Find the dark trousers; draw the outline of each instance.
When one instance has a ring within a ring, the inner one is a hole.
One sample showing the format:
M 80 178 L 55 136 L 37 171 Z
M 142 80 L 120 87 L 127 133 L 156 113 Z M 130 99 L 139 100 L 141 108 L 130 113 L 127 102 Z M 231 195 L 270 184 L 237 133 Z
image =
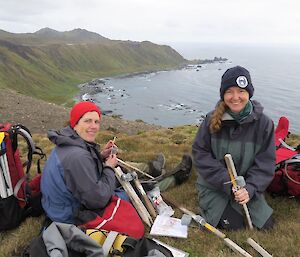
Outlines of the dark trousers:
M 227 230 L 237 230 L 241 229 L 245 227 L 245 220 L 243 215 L 242 215 L 234 209 L 232 208 L 230 204 L 228 204 L 225 209 L 217 226 L 219 228 Z M 262 230 L 267 230 L 272 229 L 274 225 L 274 221 L 272 216 L 269 217 L 269 218 L 261 229 Z

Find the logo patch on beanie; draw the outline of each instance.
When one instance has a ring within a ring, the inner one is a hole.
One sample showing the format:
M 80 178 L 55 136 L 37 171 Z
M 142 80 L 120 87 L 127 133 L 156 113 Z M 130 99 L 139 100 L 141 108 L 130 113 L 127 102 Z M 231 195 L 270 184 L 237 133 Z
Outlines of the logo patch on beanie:
M 248 86 L 248 82 L 246 77 L 244 76 L 240 76 L 236 79 L 237 85 L 241 88 L 246 88 Z

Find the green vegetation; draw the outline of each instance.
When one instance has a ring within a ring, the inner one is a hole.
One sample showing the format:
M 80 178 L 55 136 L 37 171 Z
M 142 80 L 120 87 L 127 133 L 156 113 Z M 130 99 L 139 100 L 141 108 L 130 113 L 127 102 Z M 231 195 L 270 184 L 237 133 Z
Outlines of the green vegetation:
M 162 152 L 166 155 L 166 170 L 172 170 L 180 160 L 184 152 L 191 152 L 191 145 L 197 129 L 195 126 L 183 126 L 172 129 L 162 129 L 146 132 L 141 132 L 137 135 L 130 136 L 126 134 L 122 134 L 117 131 L 106 130 L 99 133 L 97 140 L 102 145 L 110 139 L 117 135 L 117 143 L 120 149 L 119 158 L 125 161 L 147 162 L 155 157 L 157 153 Z M 299 211 L 299 200 L 284 198 L 272 198 L 267 195 L 267 200 L 274 209 L 274 214 L 276 222 L 276 226 L 272 231 L 266 232 L 245 230 L 237 232 L 225 232 L 227 236 L 238 244 L 254 256 L 260 256 L 245 242 L 249 236 L 259 243 L 275 257 L 283 256 L 288 257 L 294 257 L 299 256 L 300 234 Z M 190 253 L 190 257 L 220 257 L 238 256 L 224 245 L 223 241 L 215 236 L 198 228 L 189 228 L 189 234 L 188 239 L 178 239 L 167 237 L 160 237 L 159 239 L 167 243 Z M 30 239 L 39 233 L 43 217 L 39 218 L 29 218 L 17 229 L 5 232 L 0 234 L 0 246 L 1 244 L 0 256 L 7 257 L 19 256 L 20 251 L 29 243 Z M 192 177 L 185 183 L 166 192 L 167 195 L 192 211 L 197 212 L 197 195 L 195 187 L 196 173 L 194 169 Z M 48 155 L 53 147 L 53 146 L 44 135 L 34 135 L 34 139 L 39 146 L 41 146 Z M 300 144 L 300 136 L 291 135 L 288 143 L 294 146 Z M 183 214 L 176 209 L 175 215 L 180 218 Z
M 129 73 L 173 68 L 187 61 L 169 46 L 156 45 L 150 42 L 113 41 L 94 33 L 79 29 L 67 32 L 59 32 L 46 28 L 35 33 L 19 34 L 10 33 L 0 30 L 0 88 L 8 88 L 18 92 L 48 101 L 60 104 L 71 104 L 73 96 L 78 92 L 77 85 L 97 77 L 103 77 Z M 167 161 L 166 170 L 172 170 L 181 159 L 183 153 L 191 151 L 191 145 L 196 133 L 197 128 L 193 126 L 184 126 L 171 129 L 162 129 L 145 132 L 141 131 L 136 135 L 121 134 L 115 127 L 110 127 L 106 130 L 99 133 L 97 140 L 101 145 L 117 135 L 117 143 L 120 149 L 119 158 L 125 161 L 146 162 L 152 159 L 160 152 L 164 153 Z M 268 201 L 273 208 L 276 222 L 275 228 L 271 231 L 266 232 L 245 230 L 236 232 L 225 232 L 229 237 L 254 256 L 258 256 L 245 241 L 250 236 L 276 257 L 282 256 L 289 257 L 299 256 L 300 234 L 299 211 L 299 200 L 284 198 L 272 198 L 267 195 Z M 211 256 L 215 257 L 220 256 L 227 257 L 236 255 L 217 237 L 198 228 L 189 228 L 189 234 L 188 239 L 177 239 L 165 237 L 158 238 L 171 245 L 190 253 L 190 257 Z M 21 252 L 34 236 L 38 235 L 43 221 L 43 216 L 38 218 L 29 218 L 16 229 L 0 233 L 0 257 L 9 257 L 20 256 Z M 167 195 L 194 212 L 198 212 L 197 194 L 195 186 L 196 173 L 194 169 L 191 178 L 185 183 L 166 192 Z M 49 156 L 53 146 L 45 136 L 36 134 L 33 139 Z M 300 136 L 290 135 L 288 143 L 294 146 L 300 144 Z M 25 142 L 20 142 L 22 155 L 25 156 Z M 183 214 L 176 209 L 175 215 L 180 218 Z M 35 164 L 31 170 L 35 170 Z
M 175 68 L 187 61 L 169 46 L 161 45 L 157 45 L 147 41 L 142 42 L 122 41 L 115 41 L 104 38 L 97 34 L 83 30 L 75 30 L 67 32 L 59 32 L 48 29 L 44 29 L 36 33 L 14 34 L 0 30 L 0 88 L 9 88 L 23 94 L 31 96 L 55 103 L 62 104 L 66 104 L 79 90 L 76 85 L 96 78 L 136 72 L 162 70 Z

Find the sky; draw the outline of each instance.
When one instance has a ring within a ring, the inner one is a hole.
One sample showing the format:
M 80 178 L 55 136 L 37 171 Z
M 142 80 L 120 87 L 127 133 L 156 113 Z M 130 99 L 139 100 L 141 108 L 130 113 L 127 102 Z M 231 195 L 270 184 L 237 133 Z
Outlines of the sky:
M 108 38 L 113 39 L 141 41 L 148 40 L 155 43 L 176 42 L 210 42 L 285 43 L 300 44 L 300 17 L 299 10 L 300 0 L 0 0 L 0 29 L 15 33 L 34 32 L 42 28 L 47 27 L 60 31 L 67 31 L 77 28 L 87 29 Z

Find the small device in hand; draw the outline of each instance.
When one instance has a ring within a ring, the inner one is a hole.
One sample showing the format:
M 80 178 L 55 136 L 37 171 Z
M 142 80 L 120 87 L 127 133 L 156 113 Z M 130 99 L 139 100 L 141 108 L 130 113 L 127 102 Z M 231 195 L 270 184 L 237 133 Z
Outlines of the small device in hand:
M 118 148 L 114 146 L 113 146 L 111 150 L 111 155 L 117 154 L 118 150 Z
M 113 145 L 111 151 L 111 155 L 117 154 L 118 151 L 118 147 L 114 144 L 115 143 L 116 137 L 113 138 Z

